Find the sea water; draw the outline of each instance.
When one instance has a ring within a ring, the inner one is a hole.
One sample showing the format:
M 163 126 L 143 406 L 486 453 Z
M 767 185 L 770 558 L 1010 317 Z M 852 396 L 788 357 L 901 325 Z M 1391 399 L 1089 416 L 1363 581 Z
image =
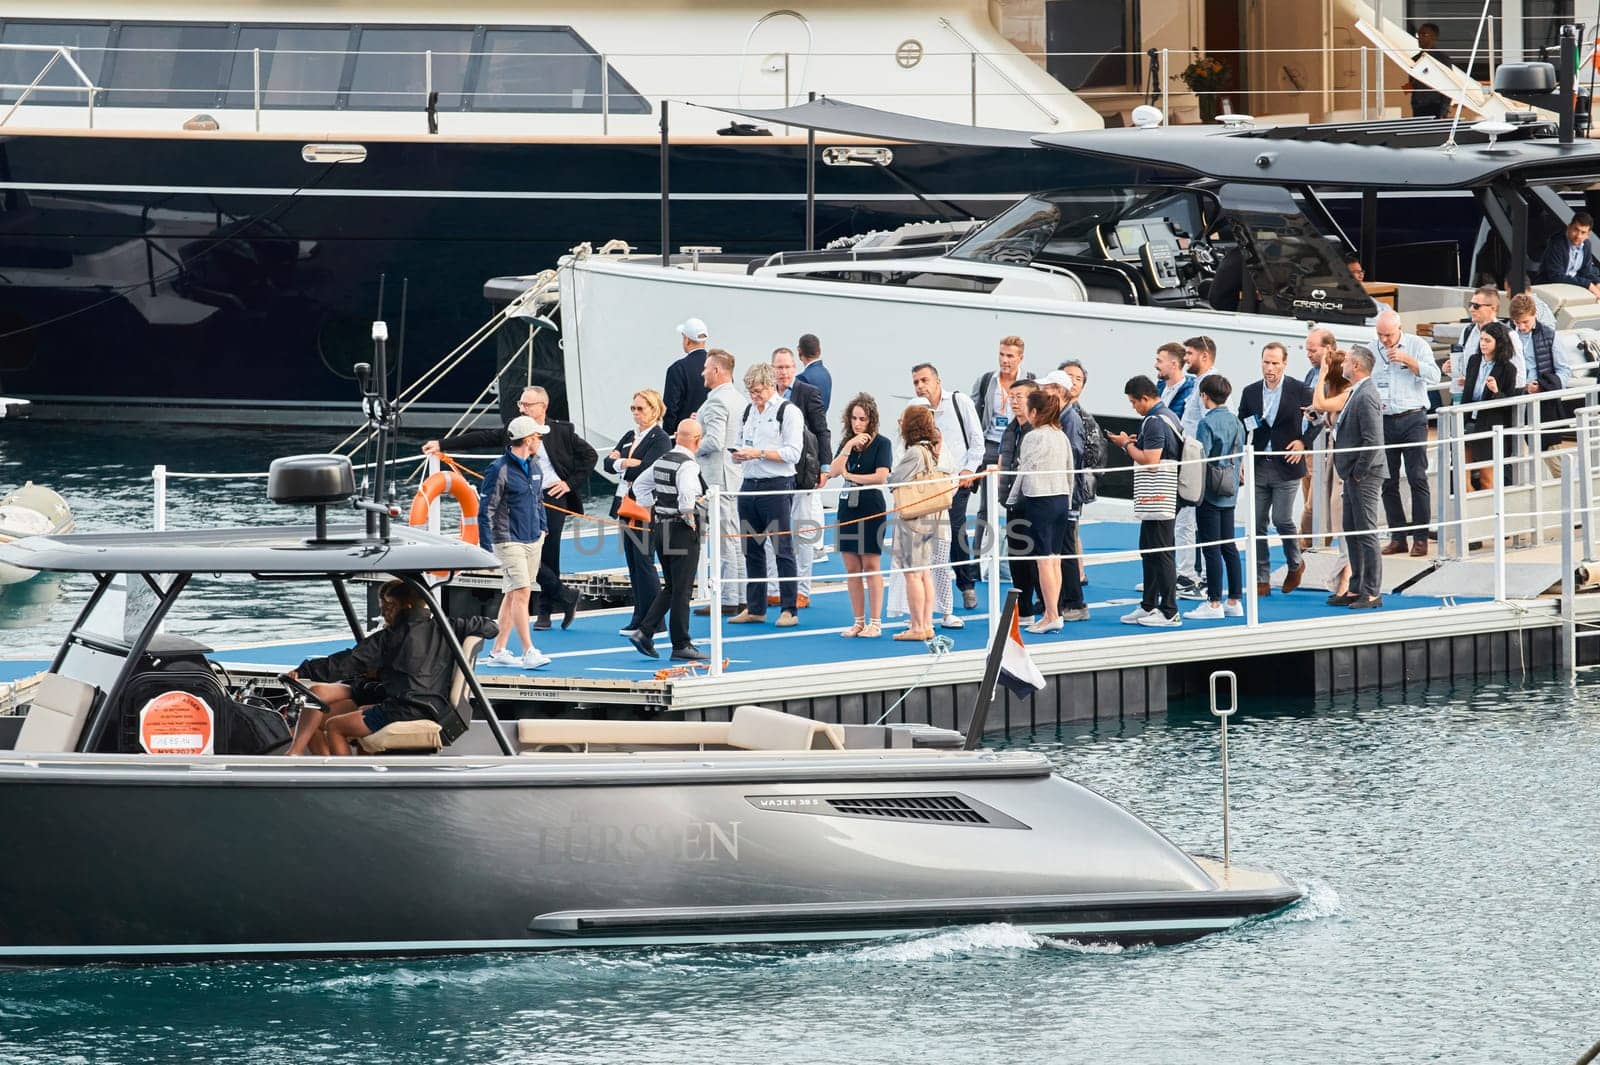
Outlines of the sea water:
M 1120 1062 L 1129 1065 L 1228 1062 L 1573 1062 L 1600 1034 L 1594 985 L 1600 957 L 1600 827 L 1592 788 L 1600 725 L 1593 688 L 1533 683 L 1444 688 L 1289 705 L 1246 702 L 1230 729 L 1233 855 L 1287 872 L 1306 888 L 1306 899 L 1288 912 L 1183 946 L 1127 949 L 1052 942 L 1005 924 L 968 927 L 865 944 L 768 950 L 674 949 L 333 962 L 316 961 L 0 971 L 0 1065 L 71 1062 L 402 1063 L 904 1062 L 915 1063 Z M 328 435 L 121 426 L 0 425 L 0 490 L 29 477 L 66 493 L 86 530 L 150 525 L 150 468 L 262 471 L 272 454 L 327 449 Z M 1126 805 L 1190 850 L 1221 852 L 1218 725 L 1203 711 L 1181 709 L 1150 722 L 1113 720 L 1006 738 L 1006 744 L 1044 750 L 1066 774 Z M 173 481 L 171 525 L 281 523 L 260 481 Z M 216 640 L 271 637 L 296 601 L 221 589 L 184 618 Z M 0 636 L 1 654 L 51 646 L 69 620 L 63 606 Z M 360 906 L 361 884 L 329 884 L 327 899 L 294 902 Z M 105 906 L 140 886 L 121 882 L 108 858 Z

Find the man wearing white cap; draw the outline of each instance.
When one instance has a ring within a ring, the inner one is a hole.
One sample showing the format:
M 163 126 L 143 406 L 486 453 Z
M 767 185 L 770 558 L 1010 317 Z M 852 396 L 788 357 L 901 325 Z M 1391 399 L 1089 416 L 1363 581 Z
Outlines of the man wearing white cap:
M 708 331 L 704 322 L 697 318 L 689 318 L 677 326 L 682 342 L 683 356 L 668 367 L 662 392 L 665 408 L 662 423 L 671 433 L 684 419 L 694 416 L 707 398 L 709 391 L 702 379 L 708 343 Z
M 542 543 L 547 527 L 542 495 L 541 466 L 535 457 L 542 437 L 550 429 L 529 416 L 518 416 L 506 427 L 509 440 L 504 454 L 489 465 L 484 475 L 479 526 L 480 546 L 492 551 L 502 566 L 504 595 L 498 617 L 499 631 L 487 662 L 491 665 L 538 669 L 551 661 L 533 645 L 530 628 L 530 593 L 542 558 Z M 508 637 L 514 628 L 524 650 L 521 656 L 511 654 L 507 648 Z

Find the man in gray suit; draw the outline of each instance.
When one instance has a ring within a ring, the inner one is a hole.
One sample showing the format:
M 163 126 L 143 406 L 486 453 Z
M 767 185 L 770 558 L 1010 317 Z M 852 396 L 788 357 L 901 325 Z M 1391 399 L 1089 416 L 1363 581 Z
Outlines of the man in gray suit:
M 1388 466 L 1381 446 L 1384 442 L 1382 400 L 1371 378 L 1376 358 L 1369 349 L 1355 344 L 1345 360 L 1345 369 L 1353 384 L 1335 427 L 1335 470 L 1344 482 L 1344 526 L 1351 571 L 1348 594 L 1330 596 L 1327 603 L 1352 609 L 1375 609 L 1382 606 L 1381 592 L 1382 560 L 1376 531 L 1380 524 L 1380 497 Z
M 695 415 L 702 429 L 702 437 L 695 457 L 708 488 L 720 488 L 724 493 L 738 491 L 742 480 L 742 471 L 729 460 L 729 451 L 737 444 L 738 418 L 748 402 L 732 383 L 735 357 L 723 349 L 711 349 L 706 355 L 702 378 L 708 396 Z M 739 532 L 737 499 L 726 495 L 721 510 L 723 540 L 721 546 L 721 611 L 727 617 L 743 611 L 746 591 L 742 541 L 725 537 Z M 693 612 L 703 615 L 709 614 L 710 606 L 699 606 Z M 710 530 L 701 540 L 710 549 Z

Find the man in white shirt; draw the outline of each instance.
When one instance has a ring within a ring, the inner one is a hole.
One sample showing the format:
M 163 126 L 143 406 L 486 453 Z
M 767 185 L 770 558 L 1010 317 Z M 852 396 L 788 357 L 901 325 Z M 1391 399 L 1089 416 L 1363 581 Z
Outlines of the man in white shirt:
M 1201 600 L 1206 598 L 1201 561 L 1195 546 L 1197 541 L 1196 510 L 1192 507 L 1183 507 L 1178 512 L 1175 525 L 1177 580 L 1177 596 L 1183 599 Z M 1204 404 L 1200 401 L 1199 384 L 1215 371 L 1216 347 L 1211 337 L 1201 335 L 1184 340 L 1185 361 L 1189 374 L 1193 375 L 1194 385 L 1181 414 L 1181 423 L 1185 440 L 1195 434 L 1205 413 Z
M 1033 378 L 1031 373 L 1024 375 L 1021 366 L 1024 359 L 1025 343 L 1021 337 L 1012 335 L 999 340 L 997 367 L 985 372 L 975 381 L 971 393 L 984 433 L 983 469 L 998 468 L 1001 442 L 1011 421 L 1010 390 L 1018 380 Z M 987 493 L 979 489 L 979 518 L 972 547 L 972 556 L 982 558 L 985 552 L 986 535 L 990 528 Z
M 1376 321 L 1375 367 L 1372 376 L 1382 404 L 1388 474 L 1381 492 L 1389 538 L 1382 550 L 1383 555 L 1403 554 L 1408 548 L 1413 557 L 1426 557 L 1431 527 L 1431 490 L 1427 475 L 1427 419 L 1432 386 L 1441 381 L 1441 372 L 1430 345 L 1420 337 L 1403 333 L 1398 312 L 1388 308 L 1379 314 Z M 1411 501 L 1409 518 L 1402 504 L 1398 477 L 1403 463 Z M 1482 288 L 1474 298 L 1474 308 L 1482 304 Z
M 795 467 L 803 450 L 803 416 L 798 408 L 776 397 L 776 376 L 770 363 L 757 363 L 744 374 L 745 389 L 750 398 L 737 429 L 738 445 L 730 457 L 743 468 L 743 493 L 739 501 L 738 512 L 742 531 L 747 578 L 745 610 L 729 619 L 730 624 L 765 623 L 767 603 L 766 541 L 774 541 L 780 598 L 779 628 L 797 626 L 797 574 L 792 529 L 792 515 Z
M 630 640 L 638 651 L 651 658 L 659 657 L 653 639 L 664 617 L 670 615 L 671 659 L 681 661 L 703 661 L 708 656 L 694 648 L 690 635 L 690 601 L 699 557 L 701 532 L 696 509 L 705 485 L 695 456 L 703 434 L 697 419 L 684 419 L 676 430 L 675 447 L 639 475 L 634 484 L 635 499 L 652 511 L 652 538 L 665 580 Z
M 966 527 L 966 514 L 975 472 L 982 468 L 985 450 L 985 436 L 975 405 L 970 398 L 958 392 L 945 392 L 937 369 L 932 363 L 920 363 L 912 368 L 912 383 L 915 394 L 926 400 L 932 409 L 935 424 L 941 435 L 943 452 L 958 456 L 960 487 L 955 491 L 949 513 L 951 536 L 951 568 L 956 585 L 960 589 L 964 608 L 975 609 L 977 602 L 975 586 L 980 565 L 971 559 L 970 541 Z
M 724 349 L 710 349 L 701 376 L 709 394 L 695 416 L 703 431 L 695 456 L 708 487 L 721 489 L 725 493 L 737 492 L 742 480 L 740 468 L 731 461 L 730 452 L 737 442 L 738 420 L 747 403 L 732 382 L 736 358 Z M 724 616 L 734 616 L 742 610 L 745 599 L 743 549 L 736 537 L 739 530 L 737 500 L 730 495 L 722 501 L 721 515 L 723 542 L 721 552 L 721 610 Z M 709 614 L 709 605 L 694 608 L 695 614 Z M 709 544 L 709 534 L 701 536 L 702 542 Z

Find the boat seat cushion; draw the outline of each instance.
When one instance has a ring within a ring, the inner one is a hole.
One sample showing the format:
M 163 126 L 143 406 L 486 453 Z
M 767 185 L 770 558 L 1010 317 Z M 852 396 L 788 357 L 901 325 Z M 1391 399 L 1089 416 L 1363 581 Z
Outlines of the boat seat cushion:
M 734 710 L 728 732 L 728 746 L 745 750 L 842 750 L 845 746 L 842 727 L 754 705 L 741 705 Z
M 1565 308 L 1590 306 L 1597 303 L 1597 297 L 1586 288 L 1580 286 L 1561 283 L 1533 285 L 1533 292 L 1549 306 L 1552 312 L 1558 314 Z
M 1561 330 L 1590 329 L 1600 328 L 1600 304 L 1591 304 L 1587 305 L 1568 305 L 1556 312 L 1557 328 Z
M 618 721 L 587 719 L 522 719 L 517 722 L 519 745 L 532 752 L 551 747 L 689 747 L 724 746 L 728 745 L 729 723 L 720 722 L 664 720 L 644 721 Z
M 97 689 L 90 685 L 58 674 L 49 673 L 42 675 L 14 747 L 18 752 L 61 753 L 74 751 L 95 700 Z
M 361 750 L 369 754 L 421 752 L 437 752 L 443 748 L 442 730 L 438 723 L 427 719 L 417 719 L 392 722 L 376 732 L 358 739 Z

